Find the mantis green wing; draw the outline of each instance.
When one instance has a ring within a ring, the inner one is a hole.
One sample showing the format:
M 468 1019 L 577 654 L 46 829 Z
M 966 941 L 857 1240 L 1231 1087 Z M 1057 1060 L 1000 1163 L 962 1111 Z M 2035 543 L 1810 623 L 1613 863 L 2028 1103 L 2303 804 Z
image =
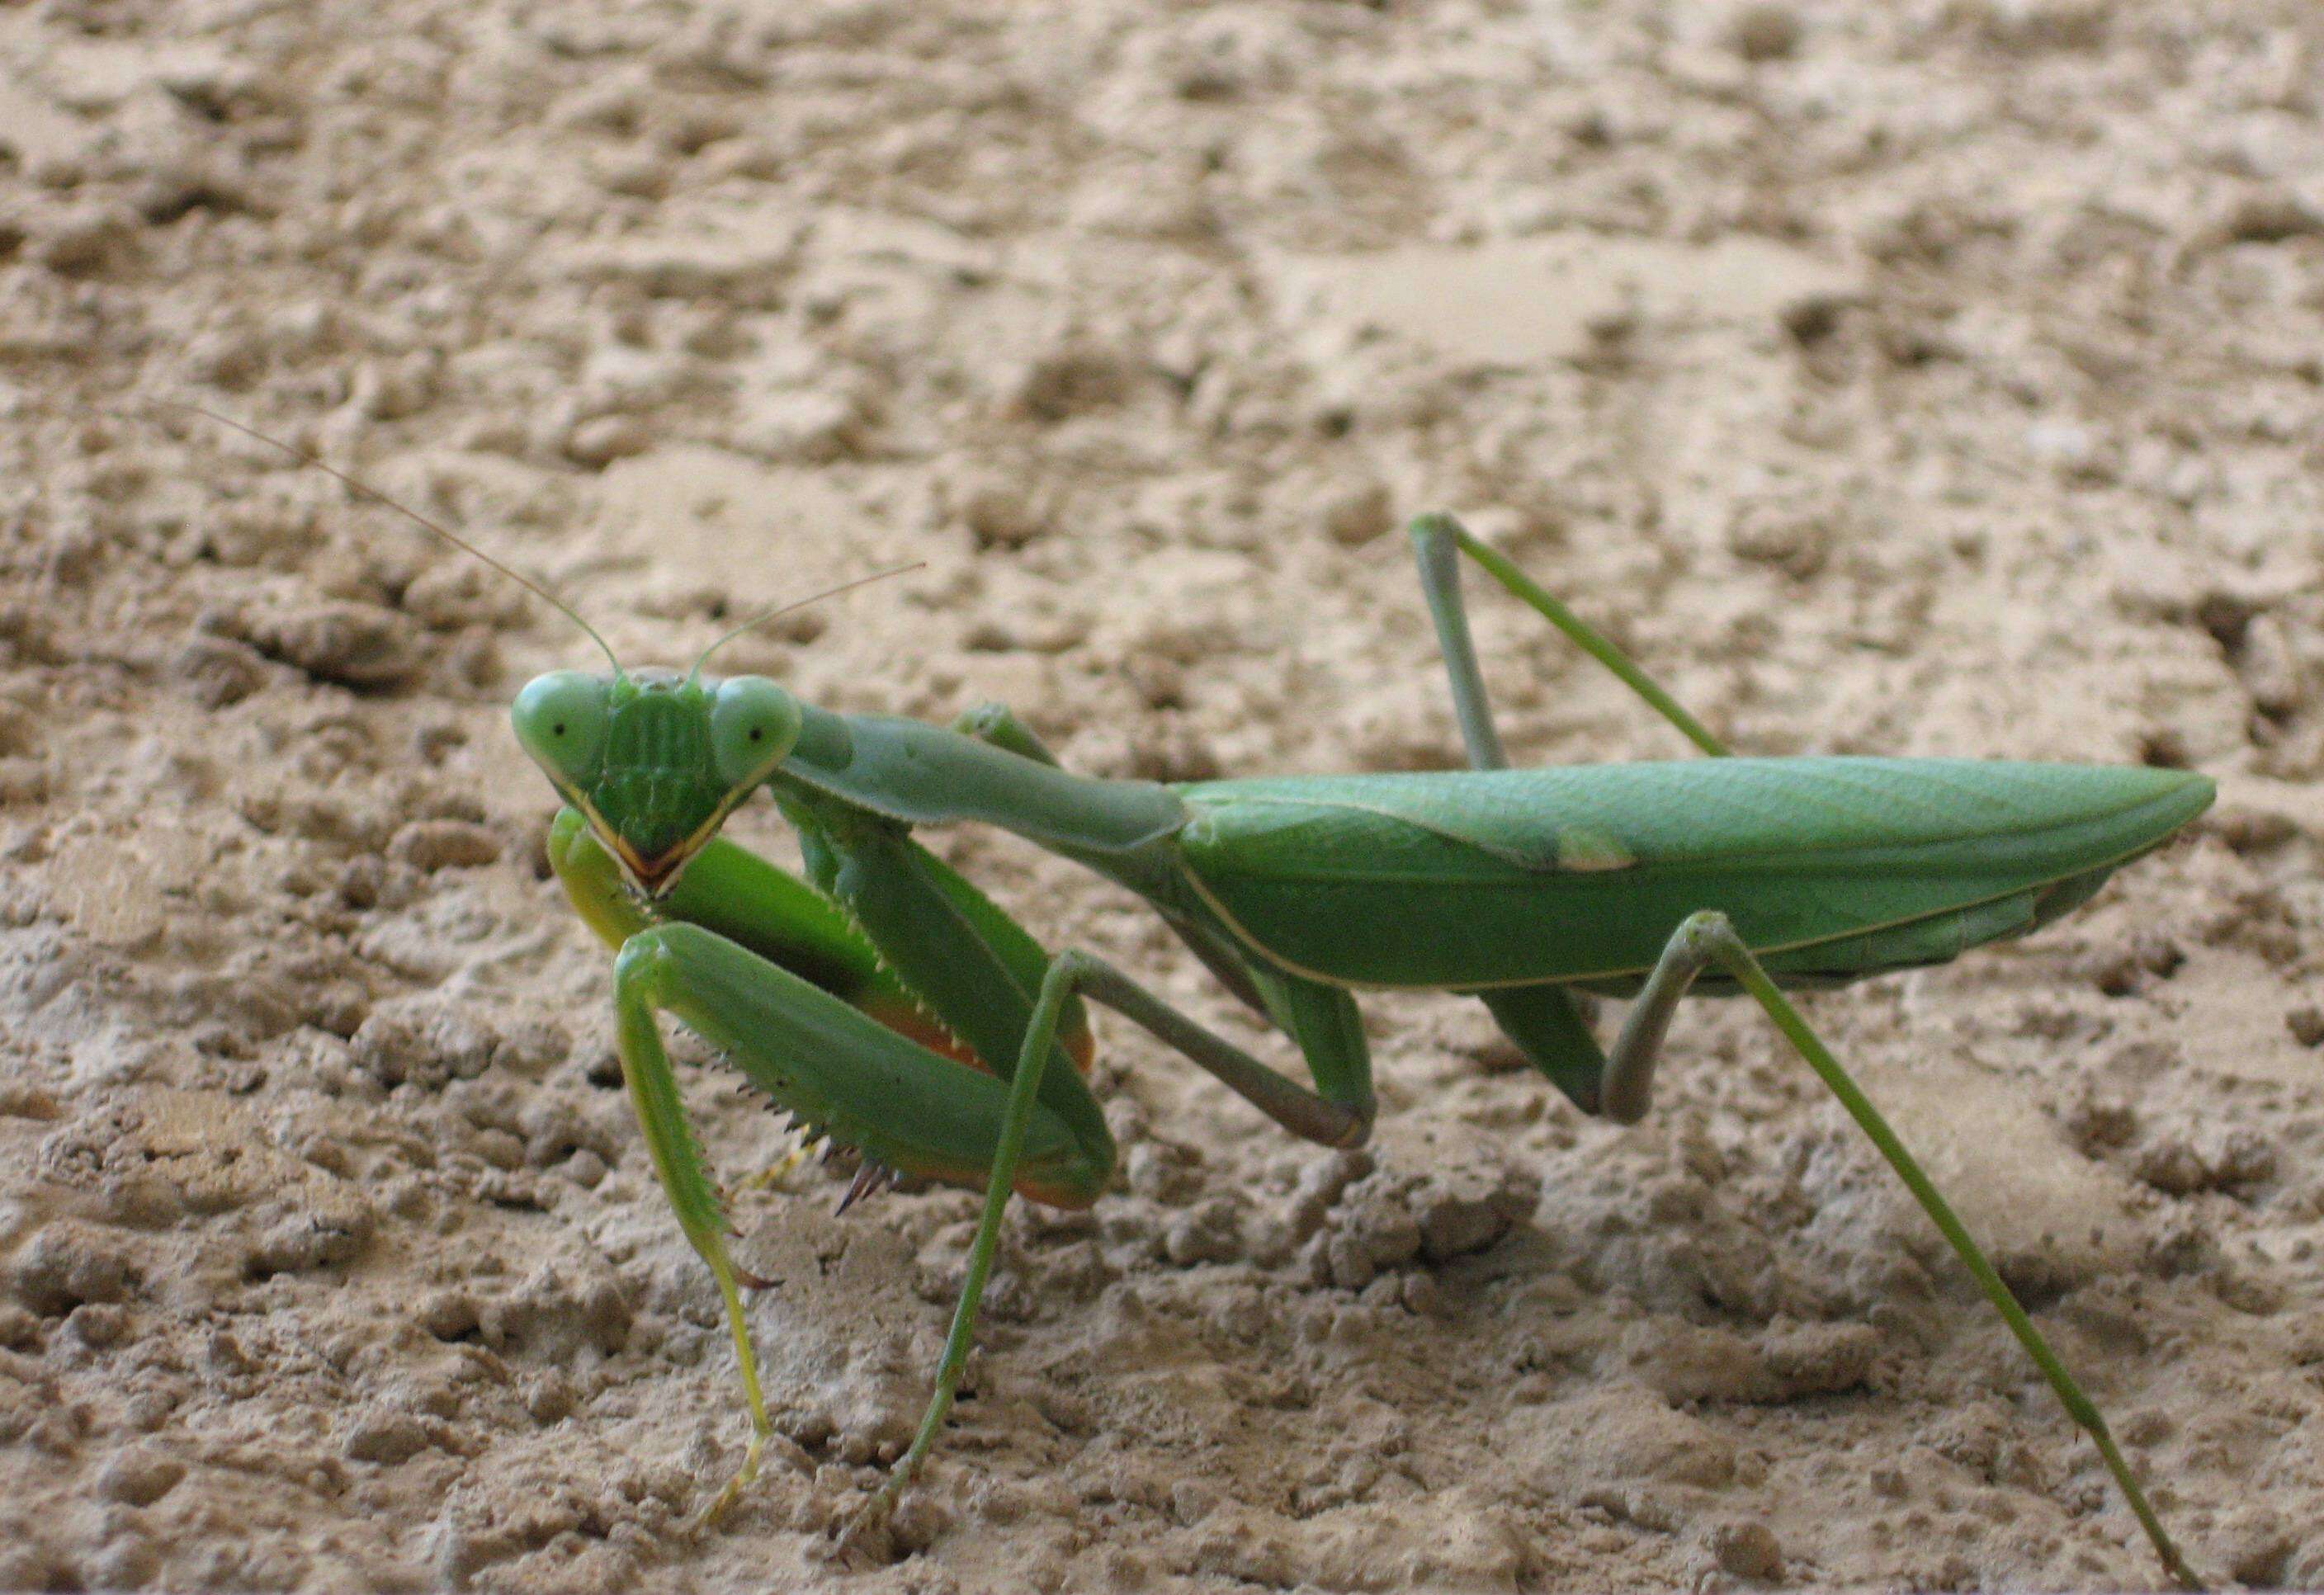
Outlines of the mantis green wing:
M 2026 932 L 2086 898 L 2108 871 L 2167 839 L 2210 802 L 2209 779 L 2181 770 L 1936 760 L 1727 758 L 1672 763 L 1204 782 L 1178 789 L 1194 816 L 1180 836 L 1185 868 L 1202 899 L 1245 941 L 1290 970 L 1348 985 L 1469 990 L 1554 983 L 1626 994 L 1636 990 L 1688 914 L 1716 902 L 1773 974 L 1830 982 L 1943 960 L 1991 938 Z

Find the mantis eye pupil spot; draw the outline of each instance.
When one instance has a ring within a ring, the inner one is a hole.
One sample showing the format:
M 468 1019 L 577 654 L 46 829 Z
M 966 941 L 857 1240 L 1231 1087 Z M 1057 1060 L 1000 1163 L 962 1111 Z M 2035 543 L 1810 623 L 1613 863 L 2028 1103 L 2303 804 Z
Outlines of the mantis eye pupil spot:
M 552 734 L 560 737 L 566 734 L 567 727 L 564 723 L 560 722 L 552 725 Z
M 763 734 L 763 728 L 752 725 L 748 733 L 749 740 L 753 742 L 757 742 L 762 740 Z

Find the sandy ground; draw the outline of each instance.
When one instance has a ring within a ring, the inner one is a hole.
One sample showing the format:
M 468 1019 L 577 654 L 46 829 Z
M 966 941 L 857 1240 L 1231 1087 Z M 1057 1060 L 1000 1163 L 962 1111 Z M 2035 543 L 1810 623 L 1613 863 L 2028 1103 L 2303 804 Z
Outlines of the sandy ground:
M 192 399 L 276 431 L 461 526 L 571 599 L 630 663 L 683 663 L 745 607 L 907 558 L 927 568 L 788 621 L 727 655 L 830 707 L 929 716 L 1005 699 L 1079 770 L 1157 777 L 1450 766 L 1459 751 L 1397 521 L 1448 505 L 1618 633 L 1742 748 L 2163 761 L 2218 777 L 2214 815 L 2040 938 L 1810 1003 L 2086 1377 L 2198 1563 L 2216 1580 L 2324 1586 L 2324 15 L 2313 5 L 2015 0 L 1198 5 L 847 0 L 34 0 L 0 14 L 0 1587 L 1145 1590 L 2144 1586 L 2160 1576 L 2094 1458 L 1871 1152 L 1753 1013 L 1706 1003 L 1682 1017 L 1659 1112 L 1627 1132 L 1582 1120 L 1511 1058 L 1471 1002 L 1370 1000 L 1384 1115 L 1369 1156 L 1298 1145 L 1118 1022 L 1100 1064 L 1127 1174 L 1088 1215 L 1016 1213 L 968 1401 L 887 1563 L 834 1565 L 821 1547 L 918 1413 L 973 1203 L 954 1192 L 890 1196 L 835 1220 L 835 1177 L 811 1168 L 739 1205 L 780 1438 L 762 1483 L 715 1533 L 686 1522 L 737 1461 L 743 1426 L 713 1291 L 653 1185 L 609 1052 L 608 964 L 543 876 L 549 791 L 508 736 L 503 706 L 530 672 L 593 658 L 558 616 L 328 479 L 144 400 Z M 1477 622 L 1521 762 L 1676 756 L 1680 742 L 1528 615 L 1494 600 Z M 1054 945 L 1094 946 L 1254 1045 L 1264 1043 L 1134 902 L 1004 837 L 935 839 Z M 689 1063 L 685 1082 L 721 1169 L 739 1178 L 785 1148 L 730 1075 Z M 787 849 L 762 807 L 734 832 Z

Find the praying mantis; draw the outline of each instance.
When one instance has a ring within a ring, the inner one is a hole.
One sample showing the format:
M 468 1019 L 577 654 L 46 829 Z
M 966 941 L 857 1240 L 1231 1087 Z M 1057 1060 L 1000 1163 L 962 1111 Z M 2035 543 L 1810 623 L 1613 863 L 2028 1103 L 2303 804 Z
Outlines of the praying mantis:
M 2037 928 L 2087 901 L 2118 867 L 2164 843 L 2211 804 L 2213 782 L 2177 769 L 1873 758 L 1738 759 L 1608 640 L 1448 515 L 1422 515 L 1410 530 L 1471 769 L 1442 772 L 1233 779 L 1172 784 L 1074 775 L 1004 706 L 974 709 L 948 726 L 821 709 L 764 677 L 704 674 L 723 637 L 686 673 L 626 668 L 579 615 L 483 552 L 327 466 L 322 467 L 519 580 L 570 616 L 606 654 L 608 672 L 553 671 L 526 685 L 512 707 L 513 731 L 565 805 L 549 832 L 548 859 L 576 911 L 612 949 L 616 1051 L 653 1166 L 683 1233 L 717 1283 L 752 1421 L 745 1459 L 706 1517 L 751 1486 L 770 1432 L 725 1210 L 685 1114 L 660 1030 L 665 1016 L 701 1037 L 777 1105 L 862 1160 L 849 1201 L 898 1176 L 982 1190 L 983 1201 L 925 1417 L 850 1534 L 881 1520 L 926 1461 L 954 1402 L 1010 1197 L 1085 1207 L 1110 1187 L 1118 1151 L 1084 1074 L 1093 1050 L 1085 1001 L 1121 1014 L 1295 1135 L 1333 1148 L 1362 1143 L 1376 1112 L 1359 991 L 1419 988 L 1476 996 L 1522 1055 L 1581 1111 L 1627 1124 L 1645 1116 L 1673 1011 L 1690 988 L 1752 998 L 1893 1167 L 2093 1444 L 2168 1573 L 2200 1589 L 2098 1412 L 1911 1154 L 1784 994 L 1931 963 Z M 1085 949 L 1052 955 L 982 892 L 913 839 L 918 825 L 999 825 L 1142 897 L 1222 984 L 1297 1047 L 1313 1089 L 1273 1068 Z M 1491 715 L 1460 589 L 1464 557 L 1606 666 L 1708 757 L 1685 761 L 1511 770 Z M 763 787 L 800 838 L 804 881 L 719 834 L 726 817 Z M 1611 1049 L 1601 1049 L 1575 1000 L 1577 991 L 1634 999 Z

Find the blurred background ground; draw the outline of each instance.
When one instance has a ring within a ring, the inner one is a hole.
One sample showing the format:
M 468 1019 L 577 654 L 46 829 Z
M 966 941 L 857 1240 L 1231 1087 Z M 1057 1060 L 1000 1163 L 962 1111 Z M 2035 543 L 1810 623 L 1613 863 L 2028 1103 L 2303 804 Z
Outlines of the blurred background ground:
M 983 697 L 1009 701 L 1077 769 L 1153 777 L 1450 765 L 1458 751 L 1398 521 L 1450 506 L 1611 628 L 1740 748 L 2162 761 L 2219 778 L 2215 815 L 2038 940 L 1812 1003 L 2083 1373 L 2203 1570 L 2250 1583 L 2324 1583 L 2324 15 L 2310 5 L 2033 0 L 1293 4 L 38 0 L 0 13 L 0 1585 L 26 1588 L 763 1588 L 830 1577 L 873 1590 L 2135 1587 L 2158 1574 L 2092 1456 L 1868 1150 L 1752 1015 L 1707 1004 L 1683 1016 L 1656 1118 L 1628 1132 L 1582 1121 L 1508 1056 L 1472 1003 L 1370 1001 L 1384 1119 L 1368 1159 L 1298 1146 L 1119 1024 L 1101 1064 L 1129 1174 L 1089 1216 L 1017 1215 L 966 1403 L 885 1567 L 835 1570 L 817 1548 L 917 1416 L 956 1278 L 970 1198 L 921 1193 L 829 1217 L 839 1187 L 810 1171 L 740 1205 L 782 1440 L 762 1483 L 715 1534 L 684 1525 L 737 1461 L 743 1426 L 714 1294 L 655 1189 L 611 1065 L 606 958 L 542 878 L 549 792 L 507 736 L 503 706 L 528 674 L 593 653 L 519 592 L 318 475 L 144 400 L 195 400 L 278 433 L 455 522 L 568 596 L 632 663 L 682 663 L 746 608 L 908 558 L 927 568 L 796 617 L 724 656 L 835 708 L 944 717 Z M 1477 622 L 1521 762 L 1676 756 L 1678 741 L 1527 616 L 1491 601 Z M 1151 920 L 1112 891 L 1004 839 L 937 841 L 1054 945 L 1093 945 L 1231 1028 L 1242 1023 Z M 729 1175 L 779 1157 L 774 1125 L 713 1069 L 686 1083 Z

